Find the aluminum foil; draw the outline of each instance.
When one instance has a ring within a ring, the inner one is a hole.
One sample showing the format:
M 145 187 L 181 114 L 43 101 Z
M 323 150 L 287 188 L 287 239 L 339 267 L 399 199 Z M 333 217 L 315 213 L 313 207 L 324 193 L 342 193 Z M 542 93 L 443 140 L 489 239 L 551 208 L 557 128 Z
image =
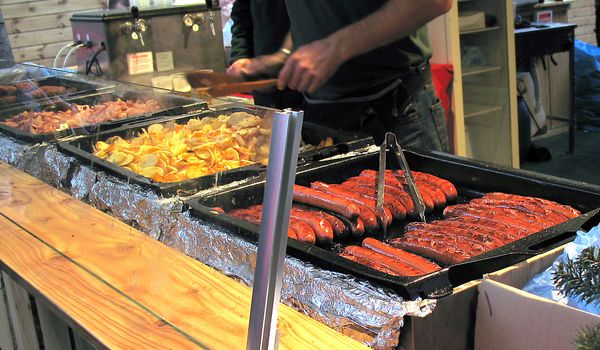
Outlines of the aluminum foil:
M 64 155 L 53 145 L 27 146 L 9 137 L 0 135 L 0 160 L 12 164 L 45 182 L 69 192 L 75 197 L 86 202 L 174 248 L 248 285 L 252 284 L 256 258 L 257 245 L 212 224 L 197 219 L 184 210 L 183 202 L 188 198 L 161 198 L 153 192 L 85 165 L 78 164 L 74 158 Z M 395 292 L 380 288 L 351 276 L 322 269 L 292 257 L 286 257 L 282 289 L 282 302 L 376 349 L 391 349 L 397 347 L 404 316 L 410 315 L 419 317 L 428 315 L 436 305 L 434 300 L 405 301 Z M 210 189 L 202 193 L 207 194 L 216 189 Z

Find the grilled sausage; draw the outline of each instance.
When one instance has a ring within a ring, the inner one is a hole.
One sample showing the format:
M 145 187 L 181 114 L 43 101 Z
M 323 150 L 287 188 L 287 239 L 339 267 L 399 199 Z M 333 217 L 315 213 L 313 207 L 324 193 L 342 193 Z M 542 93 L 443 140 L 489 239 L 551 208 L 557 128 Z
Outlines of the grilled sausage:
M 294 193 L 293 195 L 294 201 L 301 203 L 328 210 L 339 214 L 350 219 L 357 218 L 361 212 L 360 208 L 355 204 L 348 200 L 327 194 L 327 193 L 310 188 L 298 185 L 294 185 Z
M 492 220 L 501 222 L 533 232 L 541 231 L 549 225 L 540 223 L 536 217 L 528 214 L 516 212 L 518 211 L 505 208 L 487 208 L 472 206 L 464 204 L 455 205 L 447 207 L 444 211 L 444 217 L 450 217 L 469 216 L 484 217 Z
M 495 207 L 507 208 L 516 210 L 533 215 L 539 216 L 545 220 L 550 221 L 556 224 L 569 220 L 568 216 L 560 212 L 542 207 L 531 202 L 510 200 L 506 199 L 478 198 L 471 200 L 469 204 L 474 205 L 479 205 Z
M 441 190 L 422 181 L 415 179 L 415 183 L 420 194 L 422 198 L 424 192 L 431 197 L 434 203 L 434 207 L 441 208 L 446 205 L 446 199 L 445 195 Z M 403 188 L 407 183 L 403 176 L 398 176 L 394 173 L 388 172 L 385 175 L 385 181 L 391 185 L 401 188 Z M 364 170 L 359 175 L 365 177 L 377 178 L 378 171 L 368 169 Z
M 385 189 L 385 193 L 401 202 L 406 209 L 408 215 L 414 217 L 418 216 L 414 203 L 410 194 L 403 189 L 386 184 Z M 376 191 L 377 185 L 377 179 L 366 177 L 353 177 L 346 180 L 343 184 L 346 185 L 359 185 Z M 428 213 L 433 211 L 434 203 L 430 196 L 423 192 L 422 198 Z
M 464 221 L 440 220 L 431 222 L 431 224 L 435 224 L 436 226 L 442 228 L 455 229 L 460 229 L 470 234 L 479 235 L 484 235 L 491 238 L 485 238 L 485 240 L 490 239 L 498 246 L 500 246 L 515 240 L 515 236 L 503 231 L 493 229 L 483 225 L 475 223 Z
M 349 246 L 344 249 L 343 253 L 363 259 L 373 263 L 377 263 L 383 265 L 400 276 L 416 276 L 423 275 L 423 272 L 401 261 L 379 253 L 370 249 L 359 246 Z
M 377 262 L 364 259 L 358 257 L 353 255 L 344 253 L 340 253 L 339 256 L 366 266 L 384 273 L 389 274 L 387 275 L 399 276 L 399 274 L 392 270 L 388 267 L 382 264 Z
M 298 241 L 313 245 L 316 243 L 316 236 L 314 231 L 309 225 L 302 221 L 294 218 L 290 218 L 289 225 L 296 233 Z
M 469 216 L 463 216 L 461 217 L 454 217 L 443 220 L 443 222 L 456 221 L 462 223 L 484 226 L 497 232 L 497 234 L 502 234 L 507 235 L 512 240 L 520 239 L 534 232 L 532 230 L 528 230 L 502 222 L 483 217 Z
M 3 104 L 9 104 L 16 103 L 17 101 L 17 96 L 1 96 L 0 99 L 0 103 Z
M 469 230 L 463 227 L 447 225 L 440 225 L 441 220 L 429 223 L 415 222 L 408 224 L 405 228 L 405 232 L 422 229 L 442 234 L 447 234 L 447 235 L 464 237 L 483 245 L 490 250 L 501 246 L 505 244 L 505 242 L 487 233 Z
M 293 204 L 292 209 L 313 214 L 321 219 L 325 220 L 331 225 L 333 232 L 334 238 L 341 240 L 347 239 L 350 235 L 350 224 L 346 225 L 341 219 L 333 215 L 319 209 L 314 208 L 297 204 Z
M 574 218 L 581 215 L 581 212 L 569 206 L 557 203 L 557 202 L 535 197 L 530 197 L 512 194 L 507 194 L 498 192 L 486 193 L 483 198 L 494 199 L 503 199 L 517 201 L 521 201 L 530 202 L 538 205 L 548 209 L 557 211 L 565 215 L 569 218 Z
M 413 229 L 415 230 L 408 231 L 404 233 L 403 237 L 407 238 L 412 237 L 434 241 L 447 244 L 455 247 L 473 256 L 478 255 L 490 249 L 476 241 L 466 237 L 453 235 L 446 233 L 445 234 L 425 229 Z
M 332 185 L 328 184 L 318 181 L 311 183 L 311 187 L 333 195 L 339 196 L 347 199 L 354 202 L 359 205 L 365 207 L 375 214 L 381 226 L 389 226 L 392 221 L 392 215 L 389 209 L 384 207 L 384 215 L 380 216 L 377 212 L 376 207 L 376 201 L 366 198 L 359 194 L 346 189 L 342 186 L 338 185 Z
M 334 235 L 332 226 L 328 221 L 312 213 L 292 208 L 290 212 L 290 217 L 297 220 L 301 221 L 310 226 L 312 230 L 313 230 L 317 240 L 321 244 L 330 244 L 333 240 Z
M 388 194 L 388 195 L 384 197 L 384 206 L 392 213 L 393 219 L 402 221 L 401 220 L 405 219 L 407 214 L 405 208 L 402 203 L 397 200 Z M 372 190 L 366 187 L 350 184 L 345 183 L 339 186 L 343 188 L 357 193 L 371 200 L 377 201 L 377 195 L 376 190 Z
M 254 209 L 243 208 L 245 209 L 235 209 L 227 213 L 227 214 L 240 219 L 248 222 L 257 226 L 261 226 L 261 211 Z M 288 237 L 294 239 L 298 239 L 296 232 L 292 227 L 288 227 Z
M 422 238 L 410 237 L 401 237 L 389 241 L 390 245 L 428 258 L 446 265 L 452 265 L 470 259 L 472 256 L 459 248 L 446 243 Z
M 367 248 L 379 253 L 401 261 L 425 273 L 430 273 L 441 269 L 438 265 L 422 257 L 397 248 L 393 247 L 373 238 L 365 238 L 362 243 L 363 247 Z
M 9 86 L 0 86 L 0 96 L 12 96 L 16 95 L 17 91 L 17 88 L 14 86 L 7 85 Z
M 420 172 L 413 172 L 413 174 L 416 178 L 428 181 L 442 190 L 445 194 L 448 202 L 455 201 L 458 195 L 456 187 L 449 181 L 445 179 L 435 176 L 431 174 Z

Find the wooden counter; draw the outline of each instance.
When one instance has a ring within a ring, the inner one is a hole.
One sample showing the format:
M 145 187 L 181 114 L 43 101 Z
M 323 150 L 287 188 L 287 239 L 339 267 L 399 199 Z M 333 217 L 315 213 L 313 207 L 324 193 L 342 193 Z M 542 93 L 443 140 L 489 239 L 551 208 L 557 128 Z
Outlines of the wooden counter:
M 156 241 L 127 225 L 5 164 L 0 163 L 0 260 L 2 269 L 42 300 L 76 331 L 80 332 L 95 346 L 117 349 L 138 349 L 151 348 L 174 349 L 204 348 L 217 349 L 245 349 L 252 290 L 200 263 Z M 279 310 L 280 348 L 301 349 L 365 349 L 363 345 L 282 304 Z

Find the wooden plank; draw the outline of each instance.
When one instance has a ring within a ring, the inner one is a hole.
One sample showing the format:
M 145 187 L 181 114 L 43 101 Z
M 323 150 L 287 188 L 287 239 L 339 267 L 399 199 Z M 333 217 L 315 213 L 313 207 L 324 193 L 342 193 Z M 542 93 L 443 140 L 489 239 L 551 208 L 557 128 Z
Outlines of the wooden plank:
M 9 315 L 9 311 L 5 303 L 5 290 L 4 285 L 2 280 L 2 276 L 0 273 L 0 349 L 7 350 L 14 350 L 13 342 L 12 337 L 12 333 L 10 327 Z
M 35 349 L 39 348 L 39 343 L 37 338 L 33 316 L 28 292 L 20 286 L 9 276 L 5 273 L 3 273 L 3 278 L 6 290 L 8 306 L 16 340 L 17 349 Z
M 45 58 L 47 59 L 32 60 L 27 62 L 35 63 L 46 67 L 52 67 L 54 58 Z M 62 65 L 62 62 L 60 62 L 60 65 Z
M 31 235 L 17 227 L 14 223 L 2 217 L 0 221 L 0 252 L 2 268 L 17 276 L 37 298 L 43 298 L 53 311 L 59 313 L 77 331 L 94 334 L 99 346 L 114 349 L 199 349 L 198 345 L 175 330 L 158 317 L 143 309 L 139 305 L 96 277 L 89 274 L 72 262 Z M 37 347 L 18 348 L 20 349 L 37 349 Z
M 38 31 L 27 32 L 8 35 L 11 46 L 14 49 L 21 47 L 29 47 L 37 45 L 41 45 L 50 43 L 63 42 L 68 41 L 72 39 L 72 33 L 70 28 L 56 28 L 54 29 L 50 29 Z
M 45 59 L 49 58 L 54 59 L 60 49 L 66 45 L 73 42 L 69 40 L 63 42 L 48 44 L 26 47 L 13 49 L 13 53 L 15 61 L 19 62 Z M 59 61 L 61 65 L 68 49 L 64 49 Z
M 162 317 L 167 322 L 184 331 L 210 348 L 221 349 L 237 349 L 245 347 L 251 299 L 251 289 L 194 260 L 156 241 L 125 224 L 5 164 L 0 164 L 0 216 L 6 216 L 51 246 L 56 247 L 83 268 L 106 281 L 116 289 Z M 279 310 L 280 348 L 303 349 L 366 349 L 365 346 L 282 304 Z
M 40 1 L 29 1 L 21 3 L 2 5 L 2 11 L 5 19 L 31 17 L 50 14 L 99 9 L 107 7 L 107 0 L 42 0 Z
M 5 22 L 6 29 L 8 34 L 13 34 L 25 32 L 59 28 L 71 28 L 70 17 L 75 12 L 64 12 L 66 13 L 61 13 L 46 15 L 31 17 L 7 19 Z
M 71 345 L 68 325 L 54 313 L 42 302 L 36 299 L 36 305 L 39 317 L 42 334 L 44 349 L 49 350 L 64 350 L 71 349 Z

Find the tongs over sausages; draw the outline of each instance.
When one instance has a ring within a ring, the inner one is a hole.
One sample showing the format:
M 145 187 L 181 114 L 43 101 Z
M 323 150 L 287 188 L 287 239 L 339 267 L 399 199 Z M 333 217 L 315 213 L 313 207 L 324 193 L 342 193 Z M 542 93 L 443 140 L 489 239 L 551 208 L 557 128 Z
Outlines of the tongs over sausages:
M 377 211 L 379 215 L 383 215 L 383 209 L 385 193 L 386 154 L 388 149 L 391 149 L 397 160 L 403 172 L 406 182 L 408 191 L 413 201 L 421 221 L 426 222 L 425 214 L 426 208 L 416 185 L 414 178 L 404 155 L 402 147 L 400 146 L 394 133 L 389 132 L 385 134 L 385 139 L 380 147 L 379 156 L 379 167 L 377 183 Z M 385 234 L 385 227 L 384 225 L 384 236 Z

